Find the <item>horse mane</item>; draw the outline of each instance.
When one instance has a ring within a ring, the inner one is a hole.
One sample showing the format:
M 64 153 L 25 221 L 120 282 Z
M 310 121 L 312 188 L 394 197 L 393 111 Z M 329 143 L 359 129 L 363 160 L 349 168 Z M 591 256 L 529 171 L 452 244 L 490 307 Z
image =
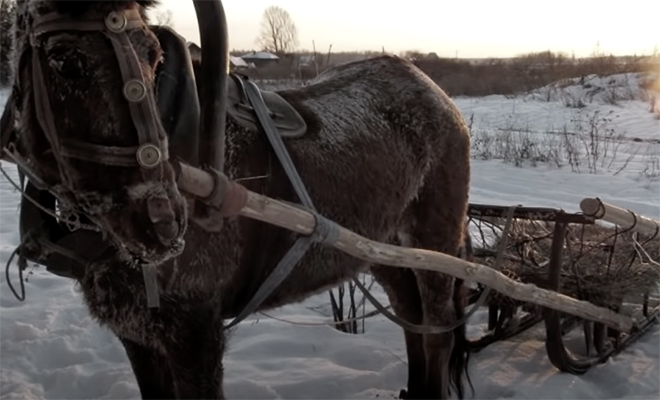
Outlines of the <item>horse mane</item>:
M 137 3 L 145 9 L 151 8 L 160 4 L 159 0 L 114 0 L 99 2 L 101 1 L 77 0 L 56 0 L 52 2 L 56 11 L 62 14 L 67 14 L 73 17 L 78 17 L 86 13 L 91 9 L 98 8 L 101 6 L 105 8 L 119 9 L 124 8 L 130 3 Z

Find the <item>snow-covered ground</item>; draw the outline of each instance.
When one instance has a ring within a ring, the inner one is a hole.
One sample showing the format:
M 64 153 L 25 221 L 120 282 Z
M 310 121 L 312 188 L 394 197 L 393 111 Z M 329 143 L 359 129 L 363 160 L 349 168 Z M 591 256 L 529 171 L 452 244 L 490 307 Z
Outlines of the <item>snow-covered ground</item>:
M 588 121 L 595 111 L 609 119 L 604 130 L 627 135 L 613 160 L 595 173 L 575 173 L 569 165 L 542 164 L 520 168 L 500 160 L 474 160 L 472 167 L 471 203 L 558 207 L 577 212 L 580 199 L 594 196 L 654 218 L 660 217 L 660 181 L 650 168 L 660 154 L 660 120 L 649 111 L 649 102 L 639 98 L 611 103 L 604 99 L 578 92 L 571 86 L 571 97 L 588 99 L 582 108 L 568 107 L 563 95 L 544 96 L 542 91 L 514 98 L 495 96 L 455 99 L 466 119 L 470 119 L 474 133 L 519 131 L 541 135 L 551 135 L 563 130 L 579 135 L 585 132 L 575 121 Z M 405 387 L 407 370 L 402 330 L 380 315 L 365 321 L 366 333 L 357 335 L 344 334 L 328 326 L 293 325 L 261 315 L 254 315 L 240 325 L 230 339 L 225 359 L 225 391 L 228 398 L 396 398 L 400 389 Z M 72 282 L 35 269 L 26 284 L 27 300 L 19 303 L 10 292 L 4 274 L 0 277 L 0 397 L 16 399 L 37 398 L 139 398 L 139 392 L 123 349 L 116 338 L 90 318 Z M 477 399 L 658 399 L 660 395 L 660 326 L 656 325 L 634 345 L 581 376 L 560 373 L 550 364 L 545 351 L 543 326 L 539 325 L 514 338 L 496 343 L 471 356 L 469 369 Z M 18 195 L 3 177 L 0 181 L 0 262 L 3 266 L 18 243 Z M 300 322 L 328 321 L 313 308 L 329 304 L 327 294 L 321 294 L 298 304 L 288 305 L 268 314 Z M 484 329 L 486 313 L 481 310 L 470 319 L 469 333 L 476 335 Z M 376 287 L 375 295 L 386 302 L 385 296 Z M 0 92 L 0 105 L 6 101 L 6 92 Z M 15 174 L 15 169 L 3 162 L 3 167 Z

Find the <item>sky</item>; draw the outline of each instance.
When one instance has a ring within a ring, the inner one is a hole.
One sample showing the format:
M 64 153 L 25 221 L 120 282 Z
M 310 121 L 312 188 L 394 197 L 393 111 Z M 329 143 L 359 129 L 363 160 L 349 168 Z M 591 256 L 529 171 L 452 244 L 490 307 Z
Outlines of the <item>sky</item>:
M 478 58 L 485 57 L 509 57 L 524 53 L 549 50 L 560 51 L 578 56 L 588 56 L 597 51 L 615 55 L 650 54 L 660 47 L 660 0 L 631 0 L 612 2 L 585 0 L 555 0 L 546 2 L 506 0 L 495 1 L 469 0 L 407 0 L 403 1 L 349 0 L 320 1 L 316 0 L 223 0 L 228 21 L 230 49 L 259 50 L 255 42 L 264 9 L 271 5 L 276 5 L 288 11 L 297 27 L 299 39 L 299 49 L 312 50 L 314 41 L 317 52 L 327 52 L 331 44 L 333 52 L 347 51 L 382 50 L 396 54 L 409 50 L 435 52 L 442 57 Z M 191 0 L 162 0 L 158 11 L 171 10 L 175 29 L 188 40 L 200 43 L 194 8 Z

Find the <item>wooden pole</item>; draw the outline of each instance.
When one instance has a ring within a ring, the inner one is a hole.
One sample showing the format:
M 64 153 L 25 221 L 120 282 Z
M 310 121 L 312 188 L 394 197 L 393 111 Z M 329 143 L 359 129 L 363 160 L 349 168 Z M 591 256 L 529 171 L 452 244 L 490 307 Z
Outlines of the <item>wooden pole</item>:
M 630 332 L 633 326 L 633 320 L 606 308 L 596 306 L 586 301 L 577 300 L 568 296 L 530 284 L 519 283 L 487 266 L 470 262 L 445 254 L 428 250 L 402 247 L 377 242 L 359 235 L 343 227 L 339 227 L 339 235 L 333 247 L 348 254 L 371 263 L 400 267 L 429 270 L 484 284 L 512 298 L 568 313 L 591 321 L 595 321 L 620 331 Z M 248 192 L 248 200 L 239 215 L 278 226 L 303 235 L 311 235 L 315 228 L 316 220 L 312 213 L 296 206 L 278 201 L 253 192 Z M 177 184 L 181 190 L 200 197 L 208 197 L 213 190 L 214 179 L 208 172 L 182 164 Z
M 597 198 L 584 198 L 580 203 L 580 208 L 584 214 L 599 219 L 615 224 L 626 230 L 629 229 L 632 231 L 650 235 L 654 235 L 660 231 L 660 221 L 645 217 L 628 210 L 609 204 L 603 202 Z

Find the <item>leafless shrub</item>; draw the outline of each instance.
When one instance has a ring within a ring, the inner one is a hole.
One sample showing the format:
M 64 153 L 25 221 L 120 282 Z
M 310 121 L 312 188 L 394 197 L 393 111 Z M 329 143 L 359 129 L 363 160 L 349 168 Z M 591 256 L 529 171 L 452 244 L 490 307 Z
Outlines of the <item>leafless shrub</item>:
M 561 149 L 562 149 L 568 164 L 571 168 L 572 172 L 580 173 L 581 158 L 577 138 L 574 133 L 570 132 L 567 126 L 564 126 L 561 135 Z
M 647 151 L 643 158 L 642 163 L 643 167 L 639 174 L 640 178 L 646 181 L 647 186 L 649 186 L 656 182 L 660 181 L 660 152 L 657 146 L 653 146 L 651 147 L 647 147 Z
M 637 154 L 637 150 L 630 152 L 623 161 L 619 155 L 620 146 L 628 142 L 624 134 L 617 132 L 611 125 L 612 113 L 603 114 L 597 110 L 591 113 L 581 112 L 571 121 L 575 127 L 572 132 L 566 124 L 561 131 L 532 132 L 525 127 L 521 128 L 516 126 L 515 119 L 510 119 L 506 126 L 496 131 L 484 130 L 476 130 L 472 132 L 472 157 L 481 160 L 498 159 L 519 167 L 528 165 L 533 167 L 539 164 L 550 164 L 559 168 L 568 164 L 572 171 L 577 173 L 586 172 L 595 174 L 603 170 L 612 172 L 616 175 L 625 169 Z
M 343 283 L 334 289 L 329 291 L 332 314 L 336 329 L 342 332 L 356 334 L 365 332 L 365 318 L 358 319 L 366 315 L 366 298 L 363 296 L 360 300 L 356 301 L 356 296 L 357 286 L 352 280 L 347 283 Z M 373 287 L 375 280 L 371 274 L 361 274 L 362 283 L 368 290 Z
M 499 131 L 477 131 L 473 134 L 472 147 L 472 157 L 483 160 L 498 159 L 519 167 L 527 165 L 535 167 L 540 164 L 550 163 L 560 168 L 564 163 L 561 138 L 551 134 L 542 134 L 512 129 L 503 129 Z
M 587 106 L 586 105 L 583 98 L 582 97 L 578 95 L 574 95 L 570 93 L 565 93 L 563 97 L 562 96 L 563 102 L 563 103 L 566 107 L 573 108 L 584 108 Z
M 617 132 L 611 127 L 612 116 L 615 111 L 611 110 L 605 115 L 601 114 L 600 110 L 596 110 L 590 114 L 584 113 L 580 110 L 575 118 L 571 120 L 575 125 L 578 136 L 584 148 L 583 158 L 590 173 L 597 173 L 600 168 L 604 168 L 609 169 L 617 157 L 618 150 L 622 143 L 624 143 L 625 135 Z

